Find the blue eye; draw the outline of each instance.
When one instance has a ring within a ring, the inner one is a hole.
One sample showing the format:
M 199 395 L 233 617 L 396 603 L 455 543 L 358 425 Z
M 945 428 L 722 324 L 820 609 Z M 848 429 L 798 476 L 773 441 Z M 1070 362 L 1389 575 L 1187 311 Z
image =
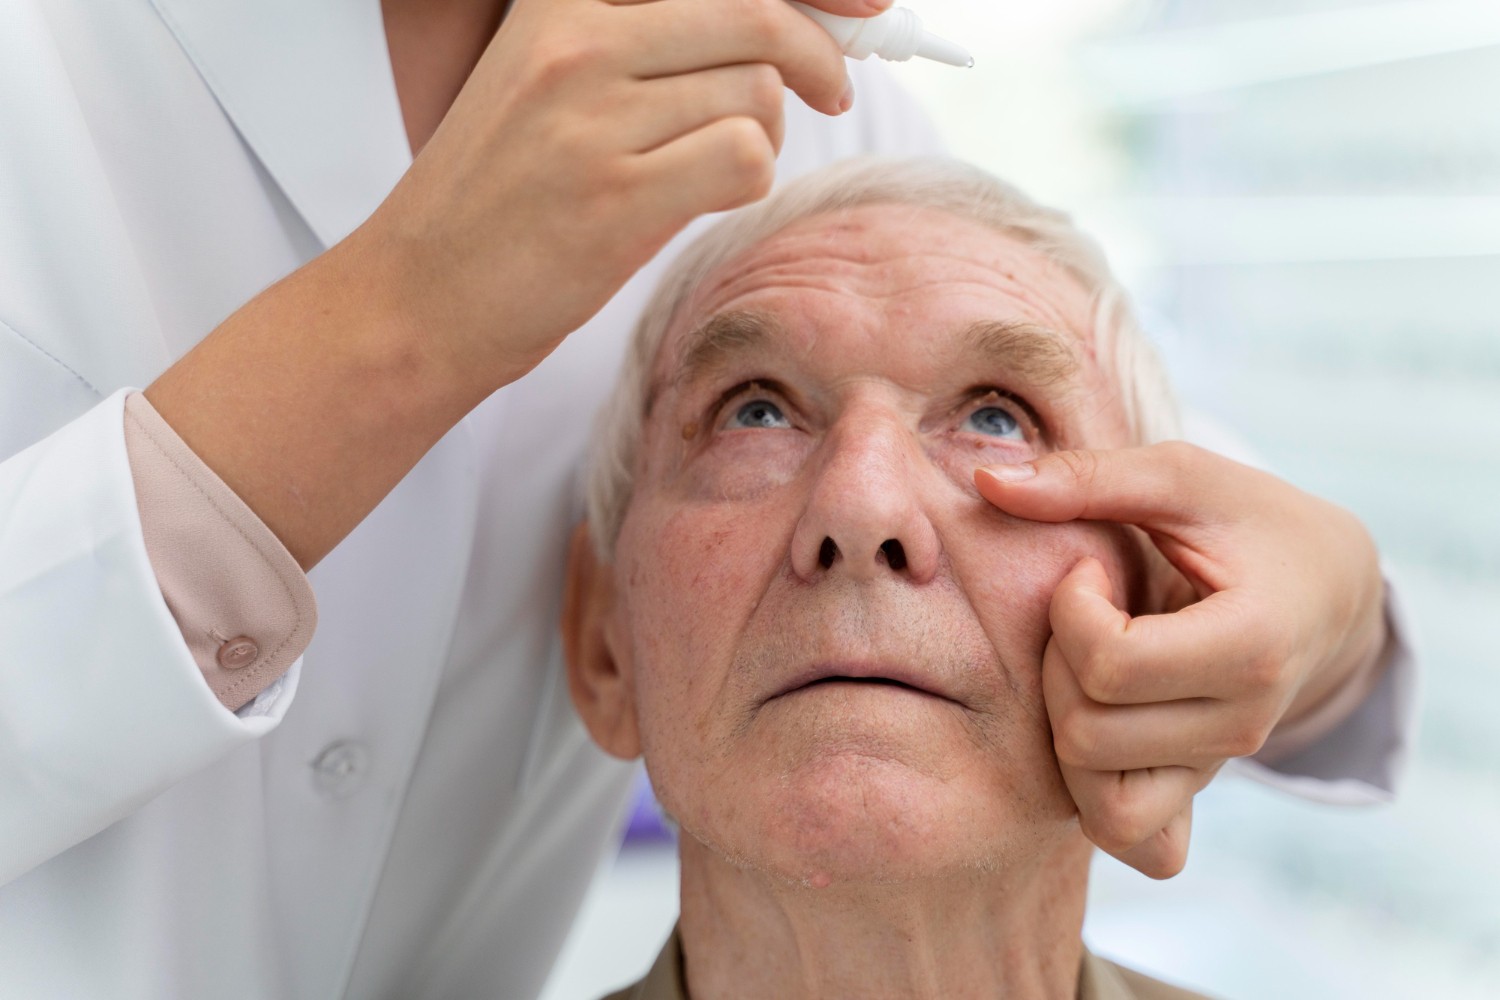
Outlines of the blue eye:
M 731 418 L 728 424 L 729 428 L 754 428 L 773 429 L 790 428 L 790 424 L 781 411 L 775 404 L 763 399 L 755 399 L 741 405 Z
M 988 436 L 1020 440 L 1024 440 L 1024 434 L 1021 429 L 1019 421 L 1007 410 L 992 406 L 985 406 L 977 409 L 970 414 L 965 423 L 966 428 Z

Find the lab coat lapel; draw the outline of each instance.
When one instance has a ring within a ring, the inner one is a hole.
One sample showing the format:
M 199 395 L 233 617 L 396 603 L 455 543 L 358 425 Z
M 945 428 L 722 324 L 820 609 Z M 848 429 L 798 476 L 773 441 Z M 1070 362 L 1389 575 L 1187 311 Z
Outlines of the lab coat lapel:
M 379 0 L 151 0 L 242 137 L 325 246 L 338 242 L 368 217 L 410 164 L 410 156 L 392 76 Z

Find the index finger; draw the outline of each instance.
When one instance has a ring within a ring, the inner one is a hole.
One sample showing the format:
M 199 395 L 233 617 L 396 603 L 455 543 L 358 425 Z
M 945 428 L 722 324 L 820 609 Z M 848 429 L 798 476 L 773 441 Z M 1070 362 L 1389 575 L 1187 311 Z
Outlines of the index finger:
M 869 17 L 882 13 L 893 5 L 893 0 L 799 0 L 807 5 L 838 16 Z
M 1108 521 L 1136 525 L 1149 530 L 1166 532 L 1202 524 L 1204 510 L 1211 513 L 1215 524 L 1223 524 L 1250 505 L 1249 478 L 1263 475 L 1247 466 L 1185 442 L 1173 441 L 1141 447 L 1100 450 L 1082 449 L 1049 453 L 1021 466 L 999 466 L 975 470 L 975 483 L 983 497 L 1003 511 L 1026 519 L 1053 523 L 1079 519 Z
M 838 16 L 869 17 L 882 13 L 891 7 L 895 0 L 800 0 L 808 5 Z M 606 0 L 614 5 L 630 5 L 651 2 L 660 2 L 660 0 Z

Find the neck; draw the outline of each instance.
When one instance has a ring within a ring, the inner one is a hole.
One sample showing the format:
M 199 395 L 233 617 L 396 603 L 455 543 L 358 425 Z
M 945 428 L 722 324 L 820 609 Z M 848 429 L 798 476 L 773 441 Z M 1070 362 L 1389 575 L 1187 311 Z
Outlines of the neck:
M 691 1000 L 718 1000 L 725 997 L 828 998 L 857 996 L 863 998 L 1073 998 L 1076 994 L 1082 952 L 1081 935 L 1090 848 L 1080 835 L 1028 866 L 886 885 L 850 884 L 813 888 L 734 866 L 685 834 L 682 843 L 682 911 L 680 928 Z

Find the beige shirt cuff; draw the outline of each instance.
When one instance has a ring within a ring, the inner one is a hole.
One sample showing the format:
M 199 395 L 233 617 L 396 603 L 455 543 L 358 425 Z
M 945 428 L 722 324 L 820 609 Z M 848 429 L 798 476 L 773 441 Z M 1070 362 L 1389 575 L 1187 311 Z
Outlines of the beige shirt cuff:
M 310 643 L 316 623 L 316 604 L 309 582 L 295 559 L 250 508 L 190 449 L 138 391 L 125 401 L 125 437 L 147 553 L 162 593 L 192 655 L 218 700 L 231 711 L 240 709 L 287 671 Z

